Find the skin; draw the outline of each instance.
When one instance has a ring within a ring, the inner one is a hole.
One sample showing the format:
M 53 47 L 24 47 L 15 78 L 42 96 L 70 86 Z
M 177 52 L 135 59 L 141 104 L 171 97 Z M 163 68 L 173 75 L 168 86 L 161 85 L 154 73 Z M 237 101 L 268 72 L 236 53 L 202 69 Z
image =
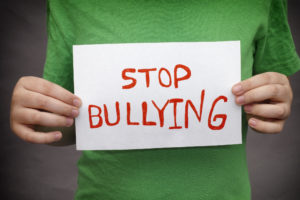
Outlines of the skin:
M 267 72 L 252 77 L 234 85 L 232 89 L 232 93 L 236 96 L 235 100 L 238 105 L 244 106 L 244 109 L 248 116 L 248 125 L 256 131 L 262 133 L 278 133 L 282 131 L 286 120 L 290 114 L 293 95 L 289 80 L 285 75 L 279 73 L 273 72 Z
M 81 99 L 67 90 L 55 84 L 41 78 L 33 77 L 21 77 L 15 87 L 12 96 L 10 118 L 10 125 L 13 132 L 21 139 L 31 143 L 40 143 L 47 144 L 56 142 L 62 139 L 62 132 L 67 132 L 68 129 L 72 130 L 75 116 L 76 118 L 79 114 L 79 108 L 81 105 Z M 36 129 L 36 126 L 49 127 L 46 133 Z M 56 130 L 51 130 L 51 127 L 56 127 Z M 66 145 L 70 143 L 70 141 L 66 141 Z
M 12 95 L 10 119 L 11 130 L 21 139 L 31 143 L 67 145 L 74 144 L 74 120 L 79 114 L 79 108 L 81 105 L 81 99 L 67 90 L 55 84 L 41 78 L 33 77 L 21 77 L 15 87 Z M 232 88 L 232 92 L 235 96 L 235 100 L 238 105 L 244 106 L 244 110 L 248 115 L 248 123 L 250 127 L 259 132 L 264 133 L 278 133 L 282 131 L 285 122 L 290 113 L 292 100 L 293 96 L 291 87 L 288 78 L 283 74 L 272 72 L 267 72 L 252 77 L 236 84 Z

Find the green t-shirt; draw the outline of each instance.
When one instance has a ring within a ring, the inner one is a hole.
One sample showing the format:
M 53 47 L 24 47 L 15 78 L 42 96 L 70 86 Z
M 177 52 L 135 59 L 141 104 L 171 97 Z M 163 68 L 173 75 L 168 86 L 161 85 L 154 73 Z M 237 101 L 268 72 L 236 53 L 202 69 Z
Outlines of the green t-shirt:
M 218 0 L 214 1 L 208 0 L 97 0 L 48 0 L 48 42 L 47 57 L 44 72 L 44 78 L 73 91 L 72 45 L 79 44 L 162 42 L 220 41 L 241 40 L 242 79 L 246 79 L 255 74 L 270 71 L 276 71 L 290 76 L 300 68 L 300 62 L 295 49 L 287 21 L 286 4 L 285 0 Z M 243 112 L 243 144 L 225 146 L 181 148 L 110 151 L 84 151 L 78 163 L 78 188 L 76 194 L 76 199 L 169 199 L 200 199 L 245 200 L 250 199 L 250 187 L 247 167 L 245 147 L 247 127 L 247 123 Z

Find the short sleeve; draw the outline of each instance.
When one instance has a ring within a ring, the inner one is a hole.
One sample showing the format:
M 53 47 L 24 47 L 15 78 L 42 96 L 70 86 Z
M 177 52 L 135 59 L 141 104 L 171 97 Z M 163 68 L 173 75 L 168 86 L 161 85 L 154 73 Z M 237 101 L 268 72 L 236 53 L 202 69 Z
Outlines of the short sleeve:
M 73 72 L 72 49 L 72 35 L 70 35 L 72 32 L 72 25 L 69 24 L 68 20 L 65 19 L 61 13 L 65 12 L 65 7 L 60 7 L 55 5 L 55 1 L 48 0 L 47 5 L 47 29 L 48 37 L 47 48 L 46 59 L 43 76 L 45 79 L 55 83 L 63 87 L 72 92 L 73 92 Z
M 284 74 L 288 76 L 293 74 L 300 69 L 300 60 L 297 54 L 292 36 L 288 22 L 287 15 L 287 4 L 286 0 L 271 0 L 268 20 L 267 31 L 264 37 L 258 40 L 256 44 L 255 58 L 253 72 L 255 74 L 257 74 L 269 71 L 278 72 Z

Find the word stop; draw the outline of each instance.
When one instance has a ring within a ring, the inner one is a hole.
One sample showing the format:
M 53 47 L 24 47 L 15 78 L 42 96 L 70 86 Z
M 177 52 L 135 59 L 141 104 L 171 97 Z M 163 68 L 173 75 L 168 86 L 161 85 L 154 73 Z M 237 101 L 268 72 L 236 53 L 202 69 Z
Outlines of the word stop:
M 136 78 L 132 77 L 129 76 L 128 73 L 140 73 L 145 75 L 145 80 L 147 89 L 150 85 L 150 72 L 154 73 L 158 69 L 156 68 L 145 68 L 141 69 L 129 68 L 125 68 L 122 72 L 122 78 L 125 80 L 130 80 L 131 82 L 130 84 L 122 86 L 122 89 L 130 89 L 134 87 L 137 83 L 137 82 Z M 179 81 L 181 81 L 188 80 L 191 76 L 191 71 L 187 66 L 180 64 L 179 64 L 174 67 L 174 73 L 173 71 L 174 77 L 174 87 L 178 89 Z M 168 88 L 172 85 L 172 78 L 171 74 L 169 70 L 165 68 L 160 68 L 158 71 L 158 78 L 160 86 Z M 183 77 L 179 75 L 179 70 L 181 70 L 185 72 L 186 73 Z M 162 77 L 165 73 L 166 76 L 164 77 L 168 77 L 166 82 L 164 82 Z

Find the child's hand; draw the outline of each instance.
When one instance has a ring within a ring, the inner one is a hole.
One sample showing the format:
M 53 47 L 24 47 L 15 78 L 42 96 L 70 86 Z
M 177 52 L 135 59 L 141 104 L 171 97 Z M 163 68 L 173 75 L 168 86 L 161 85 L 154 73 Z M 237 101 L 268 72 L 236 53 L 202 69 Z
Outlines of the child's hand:
M 285 121 L 290 113 L 291 105 L 293 96 L 292 91 L 288 78 L 284 75 L 279 73 L 273 72 L 267 72 L 252 77 L 234 85 L 232 89 L 233 94 L 236 96 L 236 103 L 240 105 L 244 105 L 244 109 L 247 114 L 249 114 L 250 118 L 248 121 L 249 126 L 259 132 L 266 133 L 278 133 L 282 131 Z
M 15 87 L 12 96 L 10 118 L 10 123 L 12 131 L 19 137 L 27 142 L 38 143 L 51 143 L 60 140 L 63 134 L 59 131 L 55 131 L 46 133 L 34 131 L 34 125 L 38 125 L 52 127 L 70 127 L 73 123 L 73 118 L 78 116 L 79 113 L 78 108 L 81 104 L 81 100 L 73 94 L 65 89 L 55 84 L 41 78 L 33 77 L 21 77 Z

